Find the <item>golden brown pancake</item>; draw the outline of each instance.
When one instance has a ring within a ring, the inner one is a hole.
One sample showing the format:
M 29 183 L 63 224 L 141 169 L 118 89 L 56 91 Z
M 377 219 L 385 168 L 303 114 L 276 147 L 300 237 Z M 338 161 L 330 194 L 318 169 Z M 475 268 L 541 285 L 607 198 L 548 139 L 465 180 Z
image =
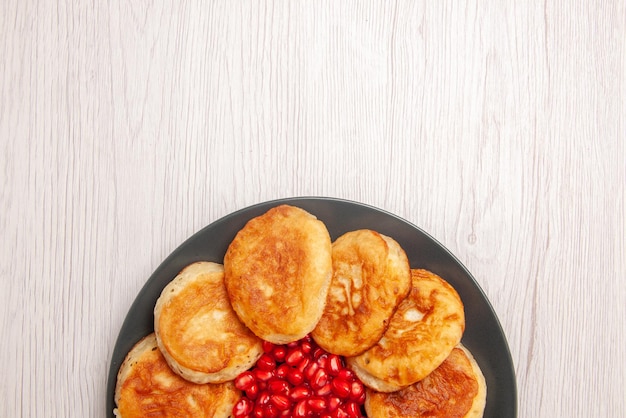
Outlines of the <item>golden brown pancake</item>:
M 402 301 L 394 314 L 384 335 L 374 346 L 360 355 L 346 359 L 348 365 L 368 387 L 383 392 L 393 392 L 423 379 L 440 365 L 460 341 L 465 327 L 465 321 L 463 304 L 455 289 L 440 277 L 429 271 L 412 269 L 411 273 L 412 279 L 412 287 L 408 296 Z
M 484 377 L 478 365 L 471 354 L 466 348 L 459 344 L 442 364 L 423 380 L 401 390 L 391 393 L 380 393 L 367 388 L 365 407 L 368 416 L 379 418 L 439 417 L 454 418 L 479 418 L 483 416 L 486 400 L 486 386 Z
M 232 408 L 241 395 L 232 382 L 217 384 L 194 384 L 180 377 L 171 370 L 158 348 L 154 334 L 150 334 L 135 345 L 124 360 L 118 373 L 115 394 L 115 400 L 117 407 L 114 412 L 117 417 L 125 418 L 162 417 L 190 417 L 194 416 L 209 417 L 231 417 Z
M 371 230 L 358 230 L 346 233 L 337 239 L 332 246 L 333 275 L 324 314 L 312 333 L 313 338 L 325 350 L 342 356 L 352 356 L 360 354 L 375 344 L 381 337 L 386 329 L 391 316 L 410 289 L 411 279 L 410 267 L 406 254 L 395 240 Z
M 233 308 L 241 320 L 258 336 L 272 343 L 281 344 L 299 340 L 313 329 L 322 315 L 331 278 L 331 240 L 325 225 L 303 209 L 287 205 L 282 205 L 269 210 L 264 214 L 252 219 L 239 231 L 228 248 L 224 260 L 226 286 Z
M 213 262 L 196 262 L 186 267 L 164 288 L 155 306 L 155 330 L 158 346 L 171 368 L 183 378 L 196 383 L 219 383 L 232 380 L 239 374 L 251 367 L 262 354 L 262 341 L 249 330 L 239 319 L 232 308 L 225 288 L 223 266 Z

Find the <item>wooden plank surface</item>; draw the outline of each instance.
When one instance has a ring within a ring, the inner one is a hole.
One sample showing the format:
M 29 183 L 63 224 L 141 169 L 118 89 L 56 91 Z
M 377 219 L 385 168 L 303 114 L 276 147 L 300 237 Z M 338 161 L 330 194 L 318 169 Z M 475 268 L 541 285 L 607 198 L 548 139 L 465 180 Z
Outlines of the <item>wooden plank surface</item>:
M 287 196 L 335 196 L 374 205 L 412 221 L 446 245 L 472 272 L 495 308 L 506 334 L 517 373 L 520 417 L 624 417 L 626 376 L 625 196 L 626 160 L 626 6 L 623 1 L 585 2 L 370 1 L 354 2 L 106 2 L 6 0 L 0 3 L 0 308 L 2 380 L 0 398 L 6 416 L 104 416 L 106 376 L 115 339 L 130 304 L 154 268 L 187 237 L 218 218 L 250 204 Z

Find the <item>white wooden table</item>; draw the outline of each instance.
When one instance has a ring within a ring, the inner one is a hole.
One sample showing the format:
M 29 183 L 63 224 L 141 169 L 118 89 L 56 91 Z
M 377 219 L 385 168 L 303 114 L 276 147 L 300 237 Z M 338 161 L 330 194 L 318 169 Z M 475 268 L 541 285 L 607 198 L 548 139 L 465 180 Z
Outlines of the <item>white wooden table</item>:
M 105 388 L 110 356 L 125 314 L 143 284 L 162 260 L 189 236 L 221 216 L 255 203 L 288 196 L 330 196 L 359 201 L 390 211 L 427 230 L 466 264 L 493 304 L 507 336 L 517 375 L 520 417 L 625 417 L 626 357 L 626 200 L 626 3 L 622 1 L 584 2 L 412 2 L 299 2 L 112 2 L 5 0 L 0 3 L 0 312 L 2 380 L 0 398 L 4 417 L 105 417 Z

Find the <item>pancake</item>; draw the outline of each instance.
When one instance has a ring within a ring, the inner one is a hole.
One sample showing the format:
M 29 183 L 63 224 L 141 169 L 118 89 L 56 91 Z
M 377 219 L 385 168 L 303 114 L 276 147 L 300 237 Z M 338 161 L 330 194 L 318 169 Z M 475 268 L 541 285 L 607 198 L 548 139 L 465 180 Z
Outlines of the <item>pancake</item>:
M 322 315 L 330 283 L 332 266 L 330 237 L 325 225 L 303 209 L 282 204 L 251 220 L 238 232 L 228 248 L 224 258 L 225 283 L 233 308 L 243 323 L 262 339 L 277 344 L 283 344 L 299 340 L 312 331 Z
M 333 275 L 324 314 L 312 333 L 314 340 L 325 350 L 338 355 L 349 356 L 358 355 L 374 345 L 382 336 L 386 329 L 390 319 L 402 299 L 408 294 L 411 283 L 411 275 L 408 259 L 404 251 L 396 241 L 375 231 L 363 229 L 346 233 L 337 239 L 332 246 Z
M 465 326 L 464 306 L 456 290 L 440 277 L 429 271 L 413 269 L 411 273 L 412 279 L 412 287 L 408 296 L 402 301 L 394 314 L 384 335 L 374 346 L 358 356 L 350 357 L 346 359 L 348 365 L 367 386 L 380 392 L 393 392 L 423 379 L 440 365 L 448 356 L 454 347 L 460 342 Z
M 219 383 L 232 380 L 239 374 L 251 367 L 262 354 L 262 341 L 251 332 L 239 319 L 232 308 L 224 284 L 224 274 L 222 265 L 210 262 L 196 262 L 184 268 L 163 290 L 154 308 L 154 325 L 158 346 L 171 368 L 183 378 L 196 383 Z
M 217 384 L 194 384 L 180 377 L 171 370 L 157 346 L 155 335 L 152 333 L 137 343 L 127 355 L 118 372 L 115 393 L 115 402 L 117 407 L 114 411 L 115 416 L 122 418 L 161 417 L 190 417 L 194 416 L 211 417 L 230 417 L 233 407 L 241 395 L 232 382 Z
M 365 409 L 369 417 L 384 418 L 425 417 L 434 418 L 438 417 L 457 418 L 479 418 L 483 416 L 486 400 L 486 385 L 484 377 L 478 365 L 472 355 L 466 348 L 459 344 L 439 367 L 421 381 L 396 392 L 390 393 L 376 392 L 370 389 L 366 389 L 366 396 Z

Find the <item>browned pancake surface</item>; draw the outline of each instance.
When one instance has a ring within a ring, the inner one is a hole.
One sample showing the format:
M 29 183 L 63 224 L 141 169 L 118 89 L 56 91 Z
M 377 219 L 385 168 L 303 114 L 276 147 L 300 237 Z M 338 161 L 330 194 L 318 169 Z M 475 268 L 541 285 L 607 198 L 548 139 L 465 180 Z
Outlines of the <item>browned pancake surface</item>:
M 381 393 L 368 389 L 365 407 L 369 417 L 384 418 L 422 417 L 473 418 L 482 417 L 485 404 L 486 386 L 481 372 L 470 353 L 460 346 L 453 350 L 445 361 L 435 370 L 421 381 L 399 391 L 390 393 Z
M 173 370 L 186 379 L 198 383 L 219 383 L 234 379 L 238 374 L 252 366 L 262 353 L 261 340 L 250 331 L 239 319 L 232 308 L 224 284 L 223 265 L 207 262 L 197 262 L 188 266 L 179 273 L 175 279 L 166 286 L 155 306 L 155 330 L 159 347 Z
M 465 321 L 463 305 L 456 291 L 444 280 L 430 271 L 412 269 L 412 287 L 408 296 L 402 301 L 394 314 L 384 335 L 373 347 L 358 356 L 347 358 L 348 364 L 366 385 L 377 390 L 388 392 L 397 390 L 423 379 L 442 363 L 456 345 L 460 342 L 465 326 Z
M 353 356 L 361 353 L 376 343 L 386 330 L 390 318 L 400 302 L 408 293 L 411 281 L 409 262 L 403 250 L 395 240 L 371 230 L 357 230 L 348 232 L 337 239 L 332 246 L 333 275 L 324 314 L 312 334 L 316 342 L 327 351 L 344 356 Z
M 224 260 L 226 287 L 233 307 L 240 319 L 258 336 L 268 341 L 279 344 L 298 340 L 310 332 L 318 322 L 323 312 L 331 276 L 331 240 L 325 225 L 307 212 L 299 208 L 287 205 L 282 205 L 269 210 L 264 214 L 249 221 L 238 233 L 228 248 Z
M 240 395 L 232 382 L 220 384 L 194 384 L 180 377 L 171 370 L 157 347 L 154 334 L 150 334 L 136 345 L 127 356 L 119 372 L 115 395 L 117 407 L 115 415 L 122 418 L 165 417 L 190 417 L 194 416 L 219 417 L 229 417 L 233 407 Z

